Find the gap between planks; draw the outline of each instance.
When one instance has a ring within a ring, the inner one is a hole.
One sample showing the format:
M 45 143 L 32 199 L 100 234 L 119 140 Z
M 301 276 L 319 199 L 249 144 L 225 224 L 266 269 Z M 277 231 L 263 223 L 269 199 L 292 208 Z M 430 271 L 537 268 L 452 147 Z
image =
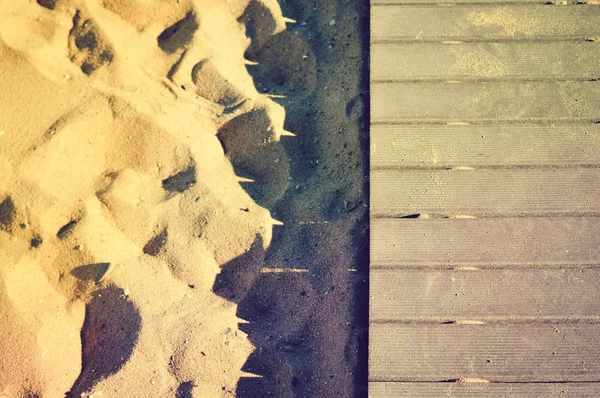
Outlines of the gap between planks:
M 541 0 L 458 0 L 443 0 L 439 1 L 423 0 L 422 1 L 416 0 L 371 0 L 371 7 L 388 7 L 419 6 L 442 7 L 467 6 L 529 6 L 533 5 L 546 6 L 562 6 L 569 5 L 573 6 L 584 5 L 594 5 L 598 4 L 598 0 L 592 0 L 588 1 L 584 0 L 580 1 L 576 0 L 551 0 L 547 1 Z
M 600 383 L 594 382 L 575 382 L 565 383 L 561 382 L 539 383 L 488 383 L 466 382 L 369 382 L 369 398 L 395 398 L 406 397 L 437 398 L 441 397 L 452 398 L 510 397 L 515 398 L 530 398 L 537 397 L 542 398 L 559 396 L 563 398 L 597 398 L 600 394 Z

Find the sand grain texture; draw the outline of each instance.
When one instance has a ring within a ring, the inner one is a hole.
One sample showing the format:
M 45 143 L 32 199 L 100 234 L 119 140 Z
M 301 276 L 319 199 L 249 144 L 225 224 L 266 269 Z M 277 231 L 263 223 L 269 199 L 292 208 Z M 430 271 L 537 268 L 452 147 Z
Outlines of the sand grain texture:
M 267 209 L 283 197 L 291 179 L 288 159 L 280 141 L 286 134 L 284 108 L 254 86 L 245 55 L 264 65 L 258 75 L 265 83 L 277 78 L 277 71 L 294 67 L 284 63 L 310 52 L 301 39 L 285 32 L 285 22 L 276 1 L 142 0 L 130 1 L 71 0 L 3 1 L 0 9 L 0 241 L 0 397 L 169 397 L 232 397 L 253 345 L 238 327 L 237 302 L 260 273 L 276 222 Z M 316 84 L 313 58 L 296 72 L 285 90 L 310 90 Z M 244 189 L 239 181 L 254 180 L 255 187 Z

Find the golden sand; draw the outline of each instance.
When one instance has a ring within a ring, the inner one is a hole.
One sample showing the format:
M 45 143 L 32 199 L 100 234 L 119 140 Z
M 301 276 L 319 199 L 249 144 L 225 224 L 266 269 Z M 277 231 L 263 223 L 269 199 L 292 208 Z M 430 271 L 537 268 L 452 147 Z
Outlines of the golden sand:
M 241 186 L 231 164 L 253 169 L 255 175 L 269 177 L 262 194 L 265 204 L 279 200 L 289 185 L 289 162 L 279 142 L 284 135 L 284 109 L 256 90 L 243 55 L 251 45 L 260 49 L 272 35 L 284 31 L 287 25 L 275 0 L 248 3 L 244 0 L 61 0 L 13 1 L 0 1 L 0 103 L 0 365 L 0 397 L 63 397 L 68 390 L 71 397 L 172 397 L 182 384 L 203 386 L 197 397 L 231 396 L 242 373 L 241 369 L 253 347 L 239 327 L 235 304 L 212 293 L 219 266 L 245 253 L 263 253 L 270 242 L 275 221 L 268 210 L 253 201 Z M 251 257 L 251 268 L 261 267 L 261 254 Z M 246 26 L 253 26 L 253 42 L 247 37 Z

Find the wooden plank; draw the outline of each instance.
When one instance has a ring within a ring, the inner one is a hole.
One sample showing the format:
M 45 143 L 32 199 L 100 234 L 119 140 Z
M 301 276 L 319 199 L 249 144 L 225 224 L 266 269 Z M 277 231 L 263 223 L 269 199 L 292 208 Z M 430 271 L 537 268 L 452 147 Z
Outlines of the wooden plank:
M 503 382 L 596 381 L 600 381 L 600 325 L 547 324 L 485 325 L 450 325 L 370 324 L 369 381 L 437 381 L 467 378 L 475 378 Z
M 598 21 L 600 17 L 600 7 L 593 5 L 471 5 L 466 4 L 454 6 L 383 6 L 371 8 L 371 39 L 373 43 L 385 41 L 477 41 L 513 40 L 536 39 L 540 40 L 571 39 L 579 39 L 583 40 L 597 37 L 600 33 Z
M 595 120 L 600 119 L 600 82 L 576 82 L 530 82 L 526 83 L 502 82 L 459 83 L 455 84 L 431 83 L 371 83 L 371 119 L 374 124 L 413 122 L 426 122 L 513 121 L 542 121 L 553 120 L 566 121 Z
M 600 45 L 596 42 L 510 42 L 508 43 L 477 43 L 447 44 L 429 43 L 419 44 L 393 43 L 375 44 L 371 46 L 371 81 L 449 80 L 531 79 L 575 79 L 579 80 L 600 78 Z
M 395 125 L 375 125 L 371 127 L 371 167 L 437 167 L 503 165 L 600 165 L 600 124 L 570 125 L 532 125 L 484 125 L 450 126 L 428 125 L 417 126 Z
M 371 268 L 451 268 L 469 266 L 480 268 L 521 267 L 553 268 L 600 264 L 600 217 L 558 217 L 554 218 L 505 218 L 483 219 L 371 219 Z
M 547 5 L 548 1 L 546 0 L 370 0 L 371 7 L 378 6 L 414 5 L 427 5 L 452 6 L 458 4 L 470 4 L 475 3 L 479 4 L 484 3 L 496 3 L 513 4 L 517 5 L 522 4 L 532 4 Z M 594 0 L 577 2 L 577 0 L 557 0 L 552 3 L 568 4 L 566 3 L 574 4 L 590 3 Z
M 554 269 L 451 271 L 411 270 L 384 270 L 372 270 L 370 278 L 370 322 L 426 321 L 443 322 L 466 320 L 475 320 L 489 322 L 561 321 L 600 320 L 600 272 L 596 269 Z
M 399 170 L 393 169 L 377 170 L 371 171 L 371 214 L 375 217 L 400 217 L 418 213 L 447 216 L 464 215 L 478 216 L 515 215 L 595 214 L 600 212 L 600 168 L 565 168 L 563 169 L 520 169 L 424 170 Z
M 452 398 L 464 398 L 471 397 L 475 398 L 488 397 L 535 398 L 561 397 L 566 398 L 595 398 L 600 396 L 600 383 L 422 383 L 382 382 L 370 382 L 369 387 L 369 398 L 398 398 L 402 397 L 437 398 L 441 397 Z

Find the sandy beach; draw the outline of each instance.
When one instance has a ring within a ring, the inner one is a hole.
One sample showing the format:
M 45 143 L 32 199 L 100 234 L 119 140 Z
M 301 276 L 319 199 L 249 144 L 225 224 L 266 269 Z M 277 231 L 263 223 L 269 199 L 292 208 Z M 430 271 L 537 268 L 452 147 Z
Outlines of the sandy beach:
M 114 0 L 2 0 L 0 8 L 0 298 L 0 397 L 278 397 L 361 396 L 365 387 L 367 238 L 366 157 L 368 122 L 366 115 L 364 6 L 359 1 L 278 3 L 274 0 L 137 0 L 129 2 Z

